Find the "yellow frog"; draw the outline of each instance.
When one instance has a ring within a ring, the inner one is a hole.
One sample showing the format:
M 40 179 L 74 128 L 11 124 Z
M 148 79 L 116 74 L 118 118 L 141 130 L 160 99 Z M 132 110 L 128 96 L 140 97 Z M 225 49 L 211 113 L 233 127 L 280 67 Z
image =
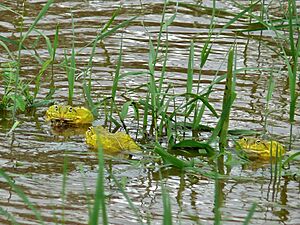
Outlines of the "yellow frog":
M 285 151 L 283 145 L 276 141 L 270 141 L 262 140 L 255 138 L 247 138 L 243 137 L 237 141 L 237 148 L 243 150 L 251 160 L 251 158 L 260 159 L 269 159 L 270 157 L 275 158 L 284 155 Z
M 97 149 L 99 145 L 102 147 L 104 152 L 112 154 L 117 153 L 124 151 L 137 152 L 142 149 L 140 149 L 140 148 L 129 135 L 123 132 L 110 133 L 108 130 L 101 126 L 92 127 L 91 125 L 86 132 L 86 144 L 95 149 Z
M 74 107 L 67 105 L 51 105 L 46 112 L 46 120 L 49 121 L 49 120 L 56 123 L 54 124 L 61 124 L 65 123 L 70 124 L 84 124 L 91 123 L 94 119 L 93 115 L 89 109 L 80 106 L 78 107 Z

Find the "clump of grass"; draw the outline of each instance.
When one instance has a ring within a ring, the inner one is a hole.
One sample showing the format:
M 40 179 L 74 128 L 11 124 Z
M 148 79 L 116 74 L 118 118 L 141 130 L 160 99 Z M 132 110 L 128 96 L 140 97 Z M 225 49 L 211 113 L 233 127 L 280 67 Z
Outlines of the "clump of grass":
M 35 92 L 31 95 L 29 88 L 29 82 L 22 81 L 20 78 L 20 73 L 22 50 L 25 48 L 24 43 L 27 38 L 34 29 L 37 24 L 40 20 L 46 13 L 54 0 L 49 0 L 40 12 L 24 35 L 23 28 L 23 22 L 21 25 L 20 39 L 18 42 L 12 41 L 10 39 L 2 37 L 1 46 L 5 48 L 11 59 L 11 61 L 7 63 L 3 63 L 1 66 L 2 68 L 1 73 L 4 85 L 4 93 L 1 100 L 0 109 L 5 110 L 11 110 L 13 114 L 13 119 L 15 122 L 16 113 L 18 110 L 23 111 L 27 108 L 32 107 L 38 91 L 39 87 L 39 82 L 42 72 L 37 76 Z M 17 57 L 12 53 L 5 43 L 7 42 L 18 46 L 18 52 Z M 42 71 L 44 71 L 47 66 L 50 62 L 44 62 Z M 24 16 L 19 14 L 22 18 Z

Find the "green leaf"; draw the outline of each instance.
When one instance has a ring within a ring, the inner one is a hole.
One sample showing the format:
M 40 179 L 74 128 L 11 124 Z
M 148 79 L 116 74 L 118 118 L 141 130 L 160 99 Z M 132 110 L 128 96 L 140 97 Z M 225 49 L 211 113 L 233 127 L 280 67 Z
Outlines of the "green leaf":
M 15 99 L 15 104 L 17 105 L 17 109 L 18 108 L 22 111 L 24 111 L 26 107 L 26 104 L 22 97 L 22 96 L 17 95 Z
M 53 2 L 53 0 L 48 0 L 44 7 L 42 9 L 39 13 L 37 17 L 35 19 L 26 33 L 22 38 L 21 41 L 22 44 L 26 38 L 27 38 L 34 28 L 39 21 L 46 13 Z
M 205 149 L 207 153 L 208 156 L 210 156 L 214 155 L 215 151 L 208 143 L 204 142 L 200 142 L 193 140 L 184 140 L 176 144 L 171 147 L 173 149 L 183 148 L 188 149 L 188 148 L 197 149 Z
M 123 120 L 127 117 L 128 113 L 129 106 L 133 103 L 130 101 L 128 102 L 127 102 L 123 105 L 120 115 L 121 120 Z
M 193 167 L 193 162 L 181 160 L 174 156 L 169 153 L 160 146 L 157 144 L 155 147 L 154 151 L 162 157 L 165 162 L 170 164 L 174 166 L 182 169 L 186 167 Z

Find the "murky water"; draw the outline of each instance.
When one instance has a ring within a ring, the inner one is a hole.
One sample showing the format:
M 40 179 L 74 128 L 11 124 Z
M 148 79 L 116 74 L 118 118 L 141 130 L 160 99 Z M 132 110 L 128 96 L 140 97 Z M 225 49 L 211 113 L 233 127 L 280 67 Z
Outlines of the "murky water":
M 36 206 L 41 213 L 46 224 L 60 223 L 63 217 L 66 224 L 87 224 L 88 218 L 87 202 L 95 190 L 97 175 L 97 157 L 85 145 L 83 135 L 72 131 L 64 135 L 54 132 L 44 118 L 45 108 L 38 108 L 36 112 L 17 115 L 21 123 L 13 135 L 5 136 L 12 124 L 3 118 L 0 125 L 0 167 L 10 173 L 16 183 Z M 70 53 L 72 38 L 72 16 L 73 16 L 75 36 L 75 50 L 80 52 L 76 55 L 77 79 L 75 83 L 75 105 L 84 104 L 81 74 L 88 62 L 92 47 L 81 49 L 94 39 L 98 31 L 110 18 L 115 10 L 122 4 L 122 8 L 113 25 L 114 26 L 136 15 L 141 15 L 125 28 L 107 37 L 97 46 L 93 67 L 92 80 L 94 101 L 100 100 L 111 92 L 112 81 L 119 53 L 121 38 L 123 38 L 123 53 L 121 73 L 130 72 L 147 72 L 148 66 L 149 36 L 156 39 L 159 29 L 163 5 L 162 1 L 141 1 L 137 0 L 125 1 L 67 1 L 59 0 L 54 3 L 44 19 L 40 21 L 37 27 L 53 41 L 56 24 L 59 24 L 59 46 L 57 50 L 57 64 L 54 68 L 55 93 L 53 98 L 60 103 L 66 103 L 68 98 L 68 85 L 66 73 L 58 64 L 64 59 L 64 52 Z M 161 175 L 170 194 L 174 224 L 212 224 L 214 220 L 214 191 L 220 191 L 223 199 L 221 209 L 223 224 L 236 224 L 244 221 L 253 203 L 257 203 L 257 207 L 251 222 L 255 224 L 299 224 L 300 190 L 299 181 L 284 177 L 277 179 L 271 176 L 269 165 L 260 166 L 254 165 L 248 167 L 234 166 L 229 173 L 233 176 L 248 178 L 240 181 L 234 179 L 219 182 L 221 189 L 216 190 L 215 180 L 183 172 L 173 168 L 161 169 Z M 212 39 L 214 44 L 207 63 L 202 71 L 201 88 L 205 88 L 216 76 L 226 73 L 226 59 L 229 48 L 235 41 L 238 51 L 237 68 L 249 67 L 272 68 L 276 85 L 270 105 L 271 111 L 266 128 L 270 136 L 287 144 L 289 139 L 289 96 L 287 70 L 283 60 L 273 50 L 280 51 L 271 32 L 255 32 L 239 34 L 233 30 L 246 28 L 247 21 L 244 17 L 218 35 L 218 30 L 232 18 L 232 13 L 239 13 L 239 9 L 227 1 L 217 1 L 217 9 L 223 9 L 216 14 L 217 23 Z M 195 41 L 195 74 L 199 73 L 199 64 L 200 52 L 209 33 L 212 1 L 182 1 L 197 5 L 179 4 L 176 18 L 168 30 L 169 49 L 167 66 L 166 79 L 173 87 L 176 93 L 185 93 L 188 56 L 191 39 Z M 144 223 L 148 220 L 153 224 L 161 224 L 163 220 L 161 181 L 158 168 L 150 166 L 155 164 L 151 157 L 146 156 L 135 156 L 132 160 L 120 159 L 107 159 L 106 164 L 115 177 L 124 184 L 125 190 L 143 218 Z M 231 128 L 250 129 L 262 131 L 264 127 L 268 76 L 271 71 L 247 71 L 237 74 L 237 96 L 231 114 Z M 108 217 L 111 224 L 139 224 L 138 218 L 130 208 L 126 199 L 119 191 L 110 174 L 106 171 L 105 178 Z M 1 178 L 0 183 L 0 206 L 16 217 L 20 224 L 39 224 L 33 213 L 7 184 Z M 27 28 L 35 19 L 45 2 L 36 0 L 26 1 L 24 11 L 21 1 L 1 1 L 1 3 L 26 16 L 23 25 Z M 21 20 L 19 16 L 6 10 L 0 10 L 0 35 L 15 40 L 19 35 Z M 35 78 L 40 68 L 32 53 L 24 50 L 21 73 L 22 79 L 30 80 Z M 145 75 L 121 80 L 118 91 L 118 102 L 124 102 L 120 94 L 149 81 Z M 209 99 L 220 112 L 224 84 L 214 85 L 214 90 Z M 299 110 L 296 114 L 297 121 L 293 128 L 293 150 L 298 150 L 300 145 Z M 63 165 L 66 154 L 68 158 L 68 169 L 66 199 L 62 199 Z M 46 44 L 42 38 L 35 47 L 36 53 L 45 60 L 49 57 Z M 43 77 L 39 98 L 43 98 L 49 93 L 49 77 Z M 275 18 L 282 17 L 279 4 L 273 2 L 270 6 L 270 14 Z M 166 18 L 172 17 L 176 10 L 176 3 L 167 6 Z M 208 112 L 205 116 L 204 124 L 209 125 L 215 124 L 215 120 Z M 141 88 L 129 95 L 134 98 L 146 95 Z M 0 46 L 0 61 L 5 62 L 8 58 L 6 53 Z M 291 166 L 292 173 L 299 173 L 299 162 Z M 9 224 L 5 216 L 0 216 L 0 224 Z M 33 32 L 30 38 L 33 42 L 39 34 Z M 101 113 L 96 123 L 101 124 L 104 120 Z M 138 126 L 133 123 L 132 130 Z M 161 63 L 157 64 L 159 70 Z

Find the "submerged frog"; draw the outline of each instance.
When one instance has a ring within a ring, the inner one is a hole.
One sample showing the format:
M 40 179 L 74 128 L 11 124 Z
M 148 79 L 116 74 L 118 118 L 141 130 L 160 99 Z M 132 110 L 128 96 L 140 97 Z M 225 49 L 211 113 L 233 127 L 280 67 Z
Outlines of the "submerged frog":
M 275 158 L 284 155 L 285 151 L 283 145 L 276 141 L 270 141 L 262 140 L 255 138 L 247 138 L 243 137 L 237 141 L 238 146 L 237 147 L 237 148 L 242 150 L 246 153 L 249 158 L 262 159 L 269 159 L 270 157 Z
M 122 151 L 137 152 L 142 149 L 140 149 L 140 148 L 129 135 L 123 132 L 110 133 L 108 130 L 101 126 L 92 127 L 91 125 L 86 132 L 86 144 L 95 149 L 97 149 L 99 145 L 101 145 L 105 153 L 109 153 L 112 154 L 122 152 Z
M 91 123 L 94 119 L 93 115 L 89 109 L 80 106 L 78 107 L 74 107 L 67 105 L 51 105 L 46 112 L 46 120 L 54 122 L 56 124 L 60 125 L 65 123 L 70 124 L 84 124 Z

